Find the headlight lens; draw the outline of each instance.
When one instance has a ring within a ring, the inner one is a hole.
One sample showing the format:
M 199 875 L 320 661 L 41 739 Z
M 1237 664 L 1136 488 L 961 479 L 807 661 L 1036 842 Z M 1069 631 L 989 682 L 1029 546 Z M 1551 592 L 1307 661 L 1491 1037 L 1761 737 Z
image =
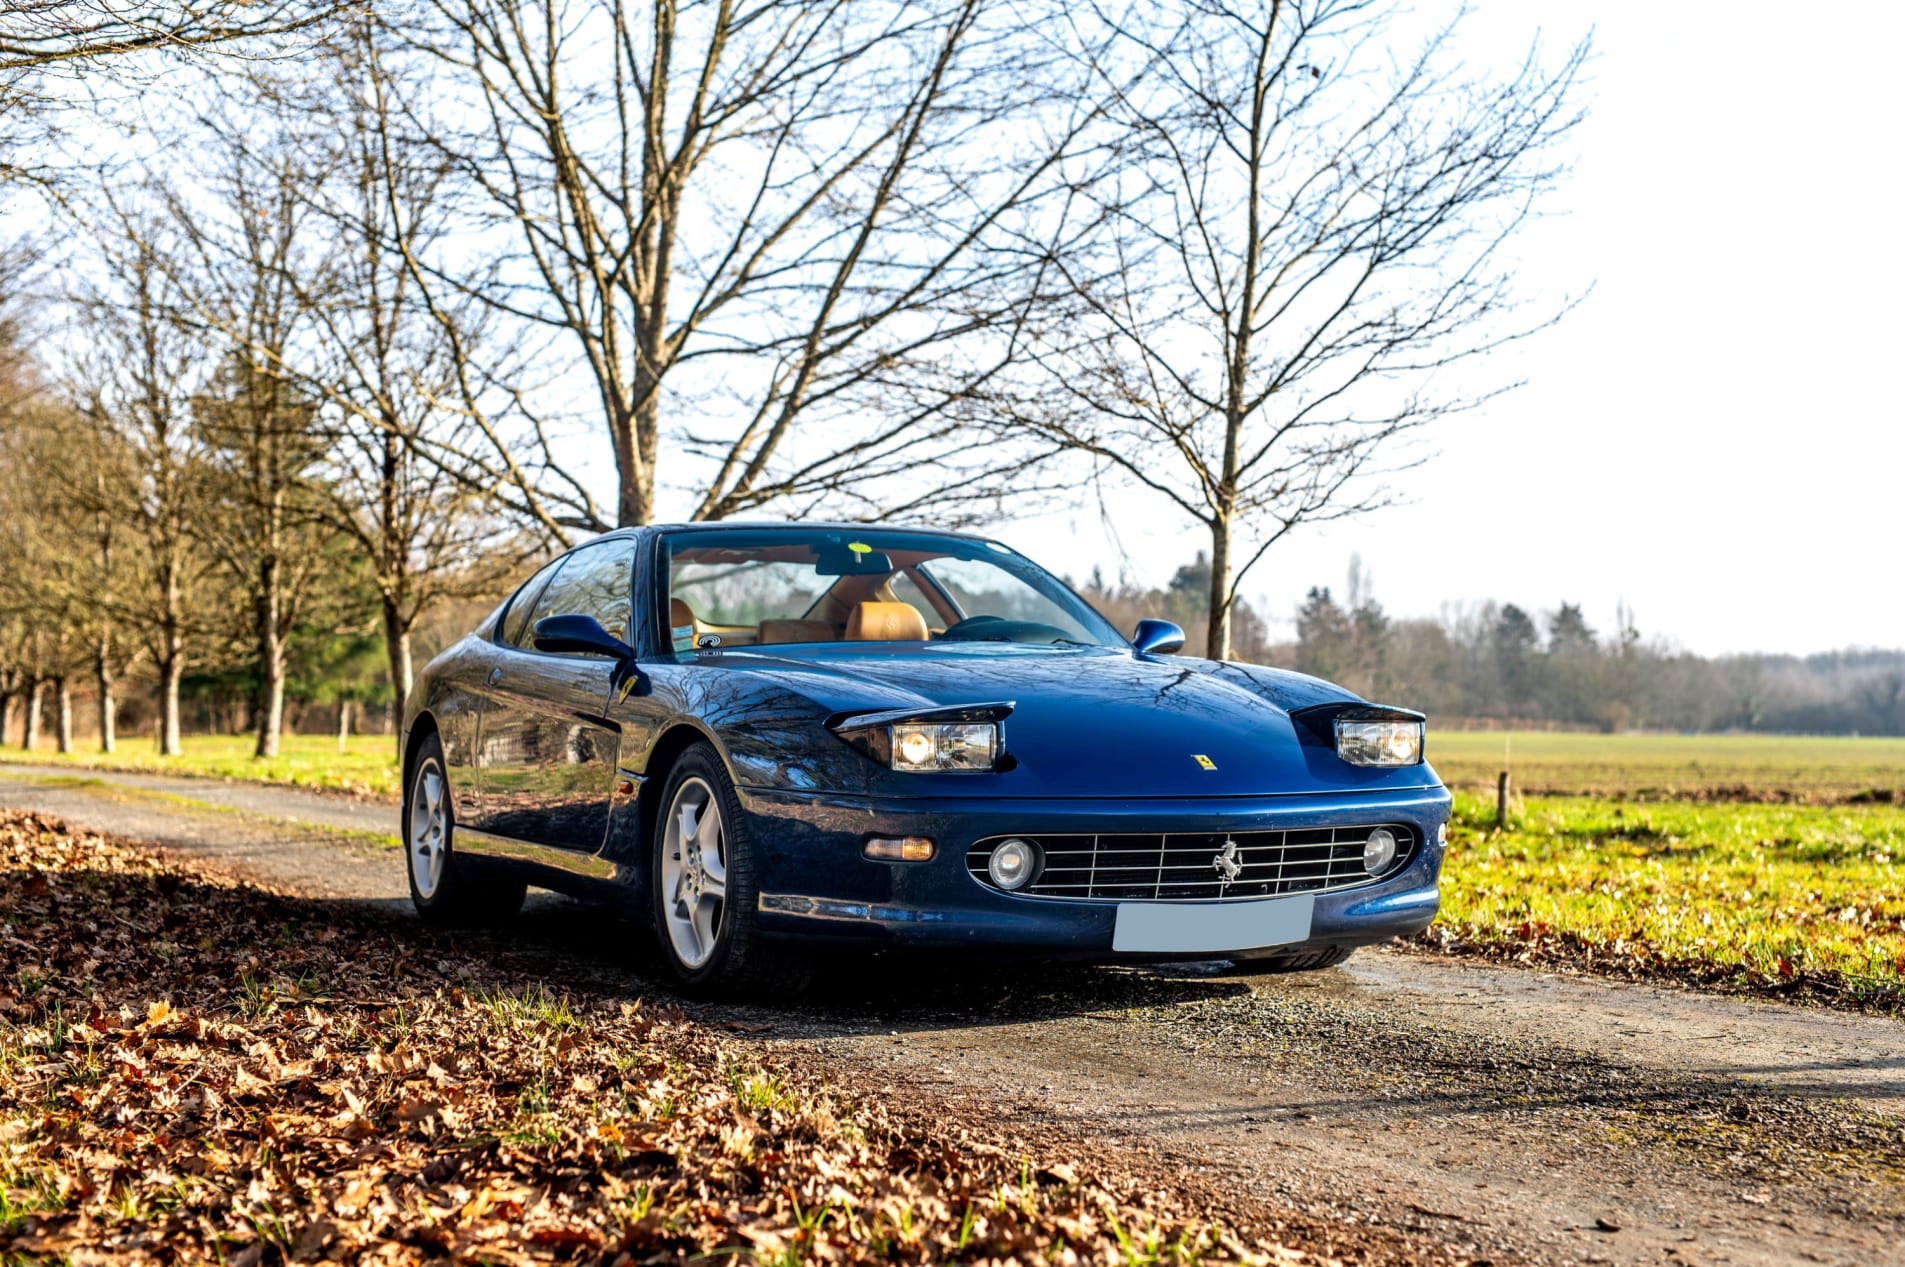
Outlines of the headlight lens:
M 955 724 L 899 723 L 891 726 L 889 747 L 891 768 L 901 772 L 978 771 L 994 769 L 999 751 L 997 723 L 961 723 Z
M 1337 751 L 1340 758 L 1352 765 L 1390 767 L 1414 765 L 1422 761 L 1423 739 L 1423 723 L 1411 720 L 1338 720 L 1335 726 Z
M 1032 880 L 1038 869 L 1038 853 L 1036 844 L 1022 839 L 1014 838 L 1003 842 L 992 851 L 987 863 L 988 876 L 997 887 L 1008 892 L 1021 889 Z

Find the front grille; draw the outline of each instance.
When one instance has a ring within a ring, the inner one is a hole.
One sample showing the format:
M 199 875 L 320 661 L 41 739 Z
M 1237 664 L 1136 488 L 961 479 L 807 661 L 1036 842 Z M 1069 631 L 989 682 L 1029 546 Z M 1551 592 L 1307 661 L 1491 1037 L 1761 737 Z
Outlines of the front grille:
M 1079 900 L 1236 900 L 1289 894 L 1329 892 L 1365 884 L 1375 879 L 1364 867 L 1363 852 L 1368 836 L 1380 825 L 1397 837 L 1397 859 L 1383 874 L 1394 875 L 1414 856 L 1416 837 L 1412 830 L 1396 823 L 1307 829 L 1212 833 L 1019 835 L 1039 845 L 1045 863 L 1031 884 L 1015 892 L 1020 895 Z M 976 843 L 968 852 L 968 869 L 978 881 L 993 888 L 985 867 L 993 847 L 1009 837 L 999 837 Z M 1217 863 L 1227 856 L 1241 866 L 1234 879 L 1226 879 Z

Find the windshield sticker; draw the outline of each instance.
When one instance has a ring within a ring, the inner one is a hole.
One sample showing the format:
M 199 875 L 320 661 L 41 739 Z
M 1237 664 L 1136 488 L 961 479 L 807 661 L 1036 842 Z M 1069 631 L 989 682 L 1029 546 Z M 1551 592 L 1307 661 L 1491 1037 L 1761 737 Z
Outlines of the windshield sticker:
M 671 631 L 674 648 L 677 652 L 693 650 L 694 644 L 694 626 L 692 624 L 683 626 L 673 626 Z
M 871 553 L 871 547 L 867 544 L 860 542 L 849 542 L 848 549 L 856 555 L 862 556 Z

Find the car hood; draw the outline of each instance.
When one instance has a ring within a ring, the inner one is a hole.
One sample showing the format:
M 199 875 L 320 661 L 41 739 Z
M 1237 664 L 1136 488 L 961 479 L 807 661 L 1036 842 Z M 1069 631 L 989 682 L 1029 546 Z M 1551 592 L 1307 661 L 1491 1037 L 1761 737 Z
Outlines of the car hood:
M 724 652 L 702 663 L 769 677 L 832 714 L 995 702 L 1015 704 L 1003 725 L 1010 768 L 993 775 L 890 775 L 874 778 L 874 789 L 883 794 L 941 796 L 975 792 L 983 779 L 986 795 L 1162 797 L 1254 796 L 1433 785 L 1437 779 L 1426 766 L 1393 771 L 1347 766 L 1328 748 L 1299 733 L 1290 713 L 1305 706 L 1358 698 L 1328 683 L 1286 671 L 1174 656 L 1148 656 L 1113 648 L 1074 648 L 991 643 L 921 645 L 889 644 L 849 651 L 834 646 Z

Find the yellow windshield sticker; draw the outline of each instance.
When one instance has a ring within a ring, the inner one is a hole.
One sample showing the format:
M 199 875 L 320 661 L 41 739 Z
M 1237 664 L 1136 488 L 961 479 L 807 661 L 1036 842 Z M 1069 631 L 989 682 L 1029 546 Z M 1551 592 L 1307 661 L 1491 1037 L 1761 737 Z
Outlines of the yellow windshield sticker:
M 848 545 L 849 550 L 857 555 L 864 555 L 871 553 L 871 547 L 865 543 L 857 542 L 850 542 Z

